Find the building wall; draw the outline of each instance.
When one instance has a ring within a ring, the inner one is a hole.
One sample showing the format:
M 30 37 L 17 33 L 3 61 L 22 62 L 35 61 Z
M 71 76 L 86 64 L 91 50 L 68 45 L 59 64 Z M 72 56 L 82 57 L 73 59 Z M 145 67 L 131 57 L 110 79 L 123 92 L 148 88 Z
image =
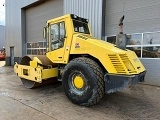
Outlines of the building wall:
M 26 38 L 28 38 L 28 24 L 26 23 L 32 23 L 28 21 L 31 20 L 31 21 L 34 19 L 29 19 L 35 17 L 29 13 L 35 12 L 35 16 L 43 16 L 41 13 L 45 13 L 43 18 L 46 17 L 45 22 L 44 20 L 42 24 L 41 17 L 33 21 L 37 21 L 37 23 L 39 23 L 39 20 L 43 26 L 44 26 L 47 19 L 51 19 L 52 18 L 51 15 L 52 15 L 54 19 L 55 11 L 52 10 L 55 8 L 55 7 L 52 2 L 60 2 L 57 0 L 34 0 L 27 0 L 23 1 L 15 0 L 14 1 L 6 0 L 6 41 L 6 50 L 7 48 L 6 55 L 6 65 L 10 65 L 11 63 L 11 56 L 14 51 L 14 62 L 19 62 L 22 56 L 24 56 L 26 53 L 26 42 L 27 42 Z M 61 2 L 62 9 L 61 12 L 59 11 L 56 17 L 59 15 L 59 16 L 63 15 L 63 2 Z M 42 26 L 41 33 L 42 33 L 43 28 Z M 49 9 L 47 5 L 47 4 L 50 6 Z M 37 30 L 33 29 L 33 30 L 38 31 L 39 31 L 39 29 Z M 59 10 L 59 6 L 55 6 L 58 8 Z M 36 11 L 38 12 L 39 10 L 39 13 L 36 13 Z M 36 36 L 40 36 L 39 34 Z M 12 46 L 12 50 L 11 52 L 11 48 Z M 44 6 L 45 7 L 42 7 L 40 6 Z M 32 26 L 33 28 L 35 27 L 33 26 Z M 34 32 L 32 31 L 31 31 L 32 33 Z M 64 0 L 59 0 L 62 1 Z M 52 3 L 50 4 L 47 3 Z M 39 7 L 35 7 L 38 6 L 39 6 Z M 41 8 L 43 9 L 38 9 Z M 33 38 L 32 40 L 34 41 Z M 34 25 L 36 25 L 35 23 Z M 31 30 L 30 28 L 29 30 Z
M 1 25 L 0 26 L 0 49 L 4 47 L 5 47 L 5 26 Z
M 22 36 L 21 32 L 22 32 L 21 26 L 22 28 L 21 13 L 22 13 L 21 8 L 22 8 L 32 3 L 38 1 L 36 0 L 13 0 L 15 1 L 11 0 L 6 0 L 5 4 L 6 17 L 5 21 L 6 25 L 6 47 L 5 45 L 6 49 L 6 64 L 9 65 L 10 65 L 10 47 L 14 47 L 15 48 L 14 51 L 14 56 L 17 57 L 21 57 L 22 55 L 22 49 L 23 51 L 22 44 Z
M 47 19 L 48 20 L 54 18 L 59 17 L 63 15 L 63 0 L 51 0 L 49 1 L 48 1 L 44 3 L 34 7 L 29 8 L 25 10 L 26 18 L 25 16 L 26 20 L 26 42 L 32 42 L 45 41 L 43 37 L 43 28 L 45 27 Z
M 160 73 L 159 75 L 160 71 L 160 59 L 154 59 L 156 60 L 150 59 L 145 60 L 147 59 L 141 59 L 141 60 L 147 71 L 145 78 L 145 84 L 149 84 L 153 85 L 160 86 Z
M 46 25 L 46 22 L 47 20 L 62 16 L 63 14 L 63 0 L 49 0 L 44 3 L 33 7 L 31 7 L 24 9 L 24 15 L 23 19 L 25 26 L 23 26 L 24 31 L 25 31 L 23 36 L 24 36 L 23 40 L 25 45 L 28 44 L 27 45 L 27 49 L 25 50 L 23 50 L 25 55 L 42 55 L 46 53 L 46 41 L 43 37 L 43 29 Z
M 137 45 L 135 42 L 135 45 L 130 45 L 131 47 L 137 49 L 135 48 L 141 47 L 141 55 L 139 55 L 143 64 L 147 70 L 146 77 L 146 82 L 144 83 L 155 85 L 159 85 L 160 87 L 160 73 L 159 75 L 160 69 L 159 71 L 160 65 L 160 31 L 160 24 L 159 26 L 160 20 L 160 1 L 158 0 L 111 0 L 107 0 L 106 2 L 105 17 L 105 36 L 110 36 L 115 35 L 119 33 L 119 26 L 118 26 L 120 18 L 124 15 L 125 16 L 124 23 L 124 33 L 133 35 L 133 39 L 130 39 L 136 42 L 141 41 Z M 141 38 L 139 37 L 137 36 L 141 36 Z M 134 34 L 137 33 L 139 34 Z
M 83 17 L 89 19 L 89 21 L 91 29 L 93 36 L 98 38 L 101 39 L 102 29 L 102 1 L 104 0 L 64 0 L 64 14 L 69 14 L 67 13 L 75 14 L 81 17 Z
M 120 18 L 124 15 L 125 15 L 124 24 L 124 32 L 128 34 L 134 33 L 149 32 L 160 31 L 160 25 L 159 27 L 160 17 L 160 1 L 158 0 L 106 0 L 106 19 L 105 32 L 106 36 L 114 35 L 118 33 L 119 31 L 118 27 L 119 21 Z

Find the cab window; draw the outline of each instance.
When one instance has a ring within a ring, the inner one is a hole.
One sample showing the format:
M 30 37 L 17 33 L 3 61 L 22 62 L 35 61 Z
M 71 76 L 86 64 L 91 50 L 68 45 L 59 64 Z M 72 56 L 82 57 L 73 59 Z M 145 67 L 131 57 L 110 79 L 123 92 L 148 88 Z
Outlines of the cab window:
M 75 20 L 73 20 L 74 31 L 77 32 L 88 34 L 90 34 L 88 26 L 88 24 L 81 21 Z
M 53 50 L 61 48 L 64 46 L 65 32 L 65 26 L 64 22 L 59 22 L 61 23 L 58 23 L 51 25 L 51 50 Z

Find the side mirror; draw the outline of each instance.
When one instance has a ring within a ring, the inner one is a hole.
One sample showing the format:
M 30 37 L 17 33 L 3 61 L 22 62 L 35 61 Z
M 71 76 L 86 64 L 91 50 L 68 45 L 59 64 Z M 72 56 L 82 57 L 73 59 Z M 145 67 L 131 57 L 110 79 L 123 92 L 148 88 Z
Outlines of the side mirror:
M 46 39 L 46 27 L 44 27 L 43 30 L 43 38 Z

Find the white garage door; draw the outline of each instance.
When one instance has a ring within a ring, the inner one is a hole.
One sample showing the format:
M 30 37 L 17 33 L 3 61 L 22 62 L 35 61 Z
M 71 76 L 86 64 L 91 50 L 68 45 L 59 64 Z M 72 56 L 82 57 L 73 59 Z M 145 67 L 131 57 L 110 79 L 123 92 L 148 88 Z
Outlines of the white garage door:
M 44 3 L 37 6 L 26 9 L 26 42 L 33 42 L 44 41 L 43 36 L 43 28 L 46 24 L 46 21 L 49 19 L 61 16 L 62 14 L 63 16 L 63 0 L 49 0 Z

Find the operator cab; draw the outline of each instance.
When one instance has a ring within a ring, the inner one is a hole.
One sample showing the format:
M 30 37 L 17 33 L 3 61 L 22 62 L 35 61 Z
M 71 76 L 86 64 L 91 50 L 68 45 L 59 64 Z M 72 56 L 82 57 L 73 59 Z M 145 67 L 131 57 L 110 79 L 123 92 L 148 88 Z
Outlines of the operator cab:
M 50 58 L 51 61 L 56 63 L 67 63 L 69 56 L 69 52 L 72 42 L 74 33 L 75 34 L 83 34 L 88 35 L 90 36 L 91 34 L 88 23 L 88 19 L 83 18 L 76 16 L 78 15 L 71 14 L 67 14 L 69 15 L 64 15 L 64 16 L 53 19 L 47 21 L 47 23 L 46 27 L 44 27 L 43 33 L 43 37 L 46 39 L 47 47 L 46 49 L 48 58 Z M 55 57 L 50 57 L 53 56 Z
M 46 39 L 47 45 L 47 50 L 48 52 L 51 51 L 61 48 L 64 46 L 65 40 L 69 35 L 78 34 L 76 33 L 80 34 L 79 33 L 90 35 L 91 35 L 91 34 L 88 24 L 88 19 L 83 18 L 76 16 L 78 15 L 71 14 L 67 14 L 69 15 L 65 15 L 65 16 L 54 19 L 53 19 L 47 21 L 47 25 L 48 26 L 44 27 L 43 33 L 43 37 Z M 70 28 L 72 29 L 68 29 L 68 31 L 67 32 L 67 28 Z M 69 19 L 72 21 L 71 23 L 69 20 Z M 66 33 L 69 31 L 70 31 L 70 33 Z

